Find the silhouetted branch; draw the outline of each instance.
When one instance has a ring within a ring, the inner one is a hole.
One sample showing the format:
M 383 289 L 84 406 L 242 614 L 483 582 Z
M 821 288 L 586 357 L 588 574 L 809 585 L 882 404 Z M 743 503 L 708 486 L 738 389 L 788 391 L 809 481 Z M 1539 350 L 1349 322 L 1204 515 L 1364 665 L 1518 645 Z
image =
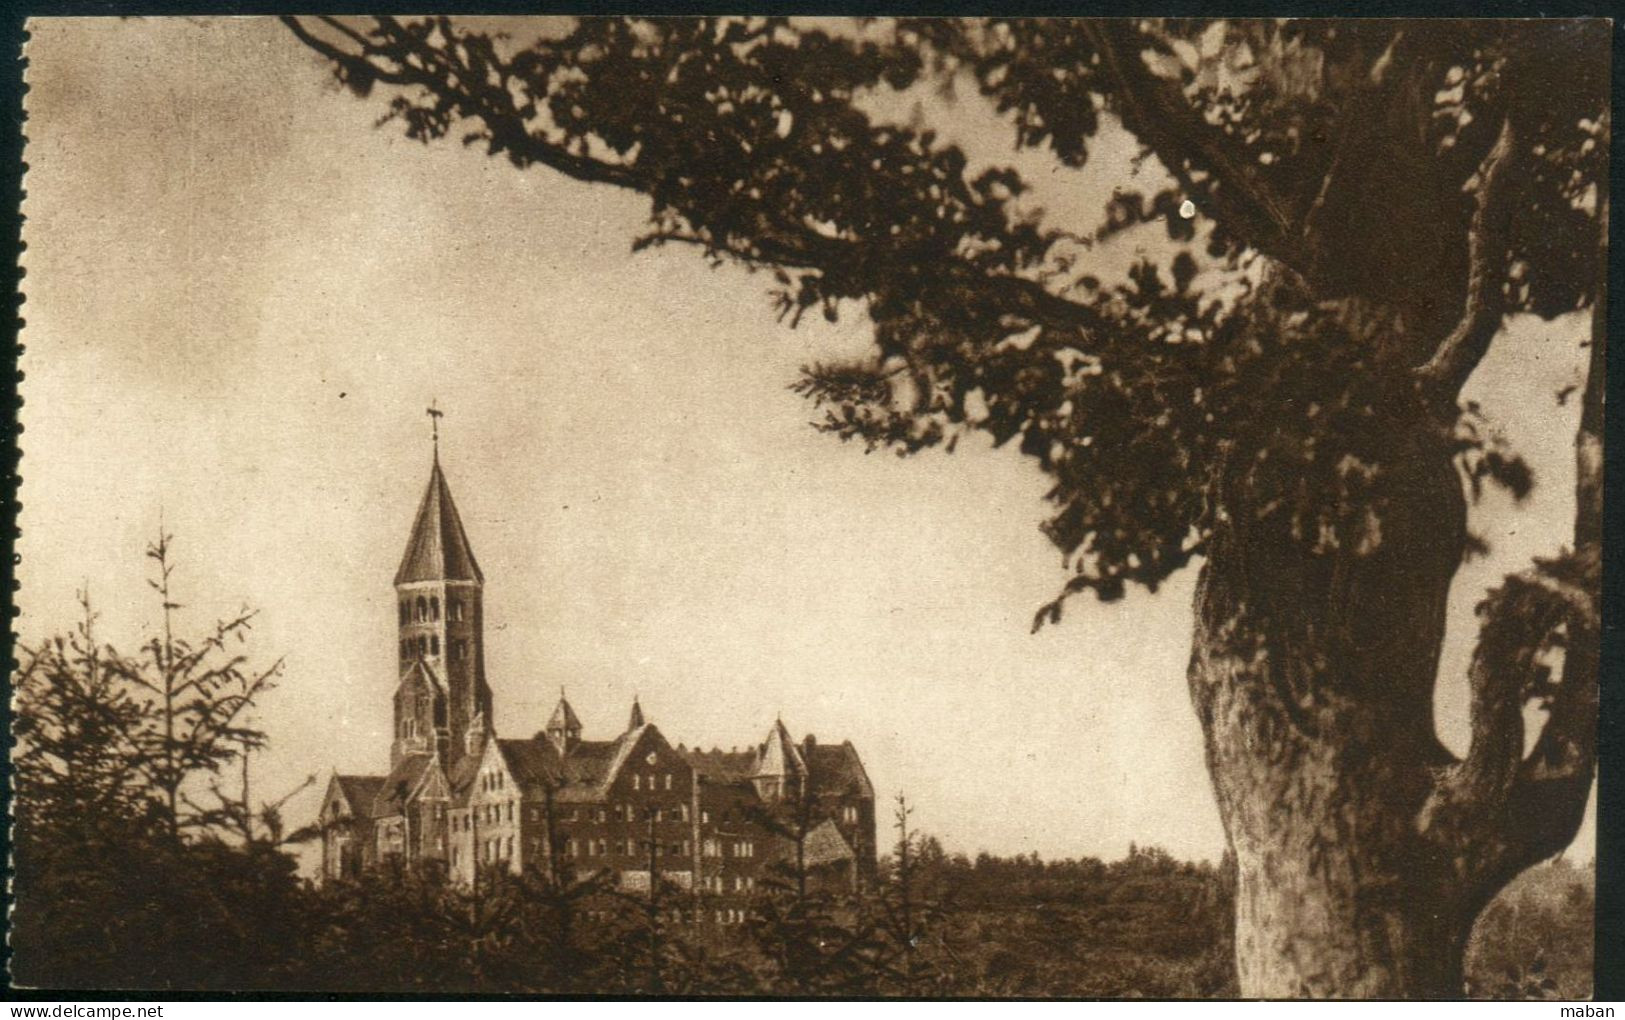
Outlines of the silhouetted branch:
M 1464 313 L 1429 361 L 1416 371 L 1421 383 L 1441 398 L 1452 401 L 1483 357 L 1500 327 L 1505 308 L 1504 288 L 1513 212 L 1511 194 L 1516 174 L 1512 166 L 1519 143 L 1511 116 L 1504 119 L 1496 140 L 1479 168 L 1475 193 L 1476 208 L 1468 234 L 1469 273 Z
M 1118 87 L 1119 111 L 1124 124 L 1157 155 L 1159 160 L 1180 182 L 1186 194 L 1214 219 L 1259 250 L 1302 272 L 1309 259 L 1285 203 L 1262 173 L 1220 127 L 1206 121 L 1197 108 L 1187 101 L 1178 83 L 1155 75 L 1143 60 L 1143 51 L 1159 49 L 1157 41 L 1143 33 L 1130 18 L 1084 21 L 1085 28 Z M 1205 174 L 1202 184 L 1195 181 L 1194 172 Z

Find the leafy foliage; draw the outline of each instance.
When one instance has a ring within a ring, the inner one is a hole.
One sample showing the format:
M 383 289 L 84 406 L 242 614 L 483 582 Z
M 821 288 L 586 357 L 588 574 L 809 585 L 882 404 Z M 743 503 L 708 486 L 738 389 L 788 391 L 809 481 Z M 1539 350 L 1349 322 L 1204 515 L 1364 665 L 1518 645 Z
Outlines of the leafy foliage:
M 1561 858 L 1520 875 L 1479 917 L 1468 950 L 1469 994 L 1476 997 L 1506 999 L 1586 999 L 1592 992 L 1594 938 L 1595 874 L 1591 867 L 1578 867 Z

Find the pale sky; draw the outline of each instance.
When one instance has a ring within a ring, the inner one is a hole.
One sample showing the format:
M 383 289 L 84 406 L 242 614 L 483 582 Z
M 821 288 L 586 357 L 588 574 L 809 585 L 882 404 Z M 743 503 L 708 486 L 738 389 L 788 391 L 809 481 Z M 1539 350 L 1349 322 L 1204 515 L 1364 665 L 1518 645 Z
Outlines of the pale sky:
M 20 632 L 29 642 L 73 624 L 75 588 L 89 582 L 106 639 L 130 650 L 157 618 L 142 553 L 162 518 L 177 537 L 184 622 L 197 629 L 246 602 L 262 610 L 251 646 L 264 662 L 285 655 L 286 675 L 258 715 L 272 742 L 254 781 L 269 796 L 312 772 L 381 772 L 387 764 L 396 643 L 391 580 L 429 470 L 428 402 L 443 408 L 442 462 L 486 579 L 487 659 L 499 732 L 517 738 L 541 729 L 563 683 L 592 737 L 621 729 L 633 694 L 672 742 L 741 747 L 760 739 L 779 712 L 795 733 L 855 742 L 883 800 L 906 791 L 919 826 L 953 850 L 1119 857 L 1131 841 L 1216 860 L 1224 844 L 1185 687 L 1194 571 L 1108 606 L 1075 598 L 1062 624 L 1029 635 L 1030 617 L 1065 579 L 1059 554 L 1038 531 L 1046 480 L 1031 462 L 977 438 L 952 455 L 867 455 L 810 429 L 813 408 L 785 389 L 804 361 L 864 349 L 869 327 L 860 315 L 790 330 L 774 321 L 765 279 L 676 250 L 630 253 L 647 200 L 491 160 L 454 142 L 423 147 L 374 124 L 383 105 L 334 90 L 317 58 L 269 19 L 32 21 L 29 47 Z M 1444 676 L 1462 676 L 1484 586 L 1570 536 L 1574 402 L 1559 408 L 1552 394 L 1576 377 L 1584 321 L 1518 322 L 1472 385 L 1537 471 L 1536 495 L 1516 512 L 1499 496 L 1473 514 L 1495 553 L 1464 568 L 1455 589 Z M 1126 149 L 1042 182 L 1048 209 L 1092 209 L 1131 173 Z M 1465 738 L 1465 689 L 1452 679 L 1438 695 L 1442 736 L 1460 751 Z M 1012 161 L 1008 134 L 970 131 L 971 156 Z M 318 790 L 289 804 L 295 823 L 315 812 Z M 1592 857 L 1590 816 L 1572 853 Z M 1129 244 L 1099 257 L 1121 266 L 1134 252 Z M 957 110 L 961 131 L 987 115 Z

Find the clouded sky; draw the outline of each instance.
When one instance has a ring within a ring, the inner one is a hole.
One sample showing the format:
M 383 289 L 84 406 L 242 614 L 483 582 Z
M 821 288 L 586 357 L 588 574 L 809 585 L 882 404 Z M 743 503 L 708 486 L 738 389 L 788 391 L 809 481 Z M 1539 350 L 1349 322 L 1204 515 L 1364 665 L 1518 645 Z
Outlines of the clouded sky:
M 1045 480 L 1031 463 L 977 439 L 950 456 L 864 455 L 808 428 L 814 410 L 785 388 L 803 362 L 865 347 L 862 316 L 790 330 L 774 322 L 764 280 L 678 250 L 629 252 L 647 209 L 642 198 L 496 162 L 451 143 L 424 147 L 373 125 L 382 107 L 334 90 L 319 62 L 274 21 L 109 20 L 32 22 L 29 58 L 21 632 L 28 641 L 72 625 L 75 588 L 88 583 L 108 639 L 129 648 L 156 619 L 141 552 L 162 521 L 177 535 L 184 620 L 197 628 L 247 602 L 262 609 L 252 646 L 264 661 L 286 656 L 286 677 L 258 715 L 273 740 L 255 781 L 269 795 L 311 773 L 381 771 L 387 763 L 395 656 L 393 573 L 429 469 L 428 402 L 444 408 L 442 461 L 486 578 L 487 657 L 500 732 L 521 737 L 541 728 L 563 684 L 592 737 L 618 733 L 634 694 L 672 742 L 744 747 L 781 715 L 795 732 L 856 743 L 883 798 L 906 791 L 921 824 L 953 850 L 1119 856 L 1130 840 L 1215 859 L 1224 845 L 1185 688 L 1193 572 L 1109 606 L 1074 599 L 1062 625 L 1029 635 L 1031 615 L 1065 580 L 1059 556 L 1038 531 Z M 1573 409 L 1552 396 L 1575 376 L 1583 322 L 1516 323 L 1472 386 L 1537 469 L 1537 494 L 1516 512 L 1498 495 L 1474 513 L 1495 554 L 1464 567 L 1455 591 L 1444 675 L 1461 677 L 1473 632 L 1471 606 L 1498 575 L 1562 544 L 1572 516 Z M 1051 210 L 1092 209 L 1132 172 L 1128 148 L 1108 149 L 1084 173 L 1047 176 L 1040 195 Z M 975 130 L 977 114 L 949 109 L 974 156 L 1011 160 L 1008 135 Z M 1448 678 L 1438 698 L 1443 736 L 1459 750 L 1465 739 L 1465 689 Z M 289 807 L 298 821 L 317 806 L 311 791 Z M 1592 856 L 1589 818 L 1575 853 Z M 1127 261 L 1133 244 L 1100 257 Z

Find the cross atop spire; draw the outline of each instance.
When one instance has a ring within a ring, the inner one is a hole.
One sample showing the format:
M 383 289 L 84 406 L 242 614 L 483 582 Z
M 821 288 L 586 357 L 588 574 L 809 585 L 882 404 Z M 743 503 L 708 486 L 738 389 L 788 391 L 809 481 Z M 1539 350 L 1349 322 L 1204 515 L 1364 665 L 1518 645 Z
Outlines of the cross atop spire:
M 432 400 L 430 405 L 426 410 L 427 415 L 431 418 L 432 428 L 432 437 L 434 457 L 438 462 L 438 423 L 445 413 L 437 408 L 437 400 Z

